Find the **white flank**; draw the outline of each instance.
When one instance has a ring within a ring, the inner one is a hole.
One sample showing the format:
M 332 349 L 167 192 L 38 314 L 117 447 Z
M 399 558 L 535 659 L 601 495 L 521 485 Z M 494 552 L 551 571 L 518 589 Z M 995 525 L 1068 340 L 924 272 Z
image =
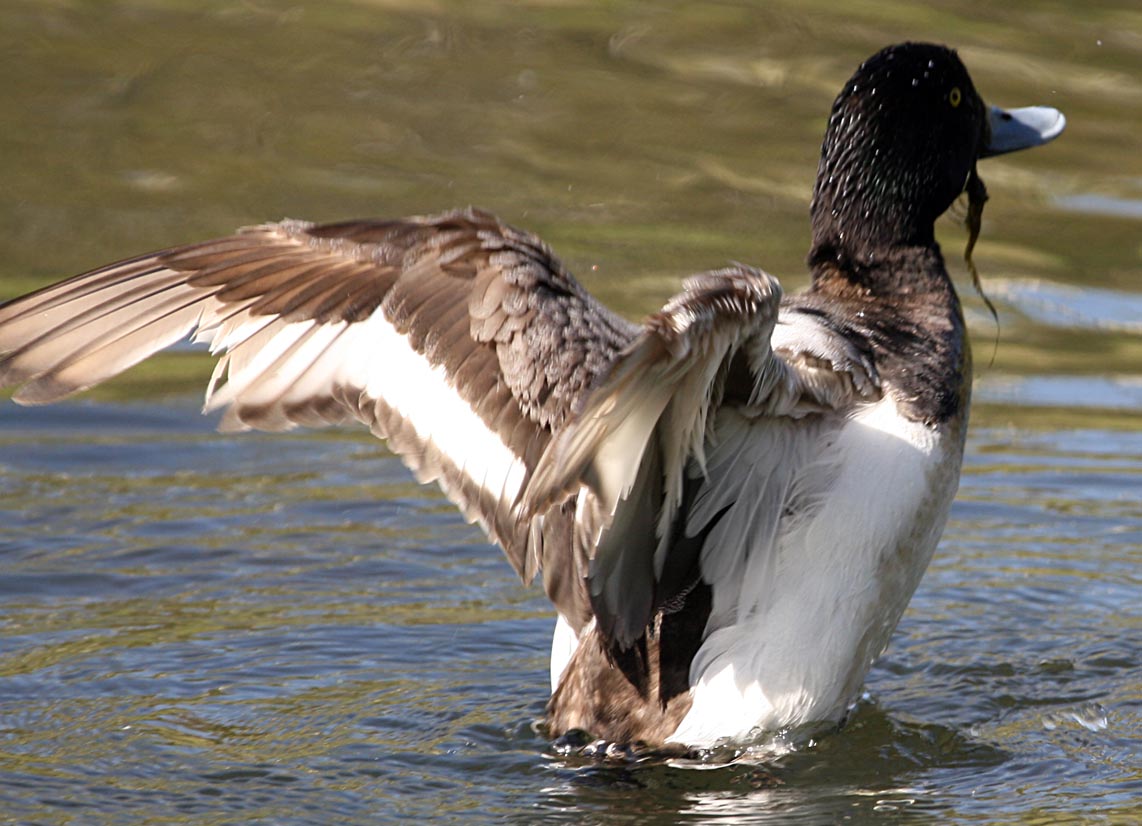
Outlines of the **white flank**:
M 806 433 L 823 447 L 793 474 L 794 503 L 818 502 L 814 512 L 785 518 L 768 553 L 754 553 L 744 567 L 723 565 L 722 580 L 712 582 L 716 616 L 720 605 L 729 605 L 720 628 L 714 629 L 697 654 L 691 666 L 692 707 L 669 740 L 698 747 L 814 722 L 839 720 L 855 698 L 871 664 L 887 644 L 928 563 L 940 535 L 957 485 L 961 446 L 958 440 L 901 417 L 889 395 L 840 425 L 833 439 Z M 749 536 L 738 536 L 739 553 L 745 554 Z
M 572 656 L 577 649 L 580 641 L 570 623 L 560 614 L 557 619 L 552 641 L 550 664 L 550 677 L 552 694 L 557 689 L 560 681 Z

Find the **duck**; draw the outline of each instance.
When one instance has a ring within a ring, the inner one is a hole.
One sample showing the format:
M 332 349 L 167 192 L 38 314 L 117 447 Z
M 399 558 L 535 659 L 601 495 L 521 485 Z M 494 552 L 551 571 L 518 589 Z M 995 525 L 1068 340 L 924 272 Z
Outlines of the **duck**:
M 809 287 L 787 296 L 774 276 L 737 262 L 691 276 L 661 309 L 635 324 L 595 300 L 539 238 L 475 207 L 416 217 L 317 223 L 290 219 L 246 227 L 229 236 L 148 253 L 101 267 L 0 305 L 0 383 L 18 404 L 49 404 L 101 383 L 156 352 L 188 339 L 206 343 L 217 360 L 203 410 L 221 412 L 220 429 L 276 431 L 358 422 L 388 444 L 421 483 L 433 483 L 501 549 L 524 583 L 539 579 L 557 614 L 544 725 L 552 739 L 582 733 L 606 743 L 700 750 L 843 721 L 900 620 L 937 546 L 959 483 L 971 395 L 971 357 L 961 305 L 935 236 L 933 223 L 963 195 L 968 195 L 969 261 L 986 195 L 977 161 L 1046 143 L 1064 131 L 1065 117 L 1050 106 L 1006 110 L 985 105 L 956 51 L 940 44 L 909 42 L 887 46 L 863 62 L 842 88 L 829 115 L 810 208 Z

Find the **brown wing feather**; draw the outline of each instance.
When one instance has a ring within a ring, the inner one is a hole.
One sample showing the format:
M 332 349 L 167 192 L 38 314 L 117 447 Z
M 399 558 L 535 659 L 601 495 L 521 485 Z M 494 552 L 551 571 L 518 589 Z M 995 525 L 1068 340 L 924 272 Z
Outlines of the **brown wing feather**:
M 17 402 L 49 403 L 94 385 L 191 334 L 224 354 L 209 392 L 216 403 L 228 405 L 224 425 L 276 429 L 358 419 L 384 438 L 422 480 L 436 480 L 468 518 L 478 522 L 503 546 L 516 571 L 530 578 L 541 560 L 550 567 L 551 596 L 568 617 L 585 617 L 579 560 L 570 559 L 570 543 L 560 550 L 543 545 L 567 534 L 568 509 L 553 510 L 547 526 L 534 531 L 516 523 L 510 507 L 518 491 L 485 486 L 477 468 L 461 467 L 383 397 L 375 397 L 345 364 L 347 343 L 378 313 L 430 366 L 443 372 L 453 390 L 530 473 L 554 432 L 572 415 L 573 407 L 638 330 L 593 301 L 541 241 L 477 210 L 463 210 L 436 216 L 317 225 L 293 220 L 247 228 L 233 236 L 144 255 L 89 272 L 0 307 L 0 385 L 17 385 Z M 353 359 L 384 363 L 386 353 L 354 354 Z

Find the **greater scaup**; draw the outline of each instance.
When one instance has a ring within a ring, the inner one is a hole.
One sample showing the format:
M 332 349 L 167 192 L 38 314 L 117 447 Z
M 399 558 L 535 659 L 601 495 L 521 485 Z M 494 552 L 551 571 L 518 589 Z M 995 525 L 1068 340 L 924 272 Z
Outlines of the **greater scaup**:
M 557 612 L 547 723 L 552 736 L 579 729 L 611 742 L 700 747 L 843 717 L 892 633 L 936 546 L 958 484 L 970 393 L 970 357 L 960 305 L 934 236 L 933 222 L 966 190 L 973 242 L 985 194 L 976 159 L 1045 142 L 1061 133 L 1065 119 L 1052 108 L 1005 111 L 985 108 L 957 54 L 941 46 L 906 42 L 869 57 L 845 85 L 831 110 L 812 203 L 811 287 L 786 298 L 774 277 L 739 263 L 688 278 L 679 294 L 639 326 L 620 318 L 590 296 L 540 240 L 474 208 L 430 217 L 319 224 L 290 220 L 243 229 L 234 236 L 131 258 L 63 282 L 0 307 L 0 385 L 17 385 L 16 402 L 47 403 L 96 384 L 189 335 L 220 356 L 205 402 L 227 429 L 279 430 L 357 420 L 385 440 L 423 482 L 433 481 L 498 543 L 525 582 L 539 573 Z

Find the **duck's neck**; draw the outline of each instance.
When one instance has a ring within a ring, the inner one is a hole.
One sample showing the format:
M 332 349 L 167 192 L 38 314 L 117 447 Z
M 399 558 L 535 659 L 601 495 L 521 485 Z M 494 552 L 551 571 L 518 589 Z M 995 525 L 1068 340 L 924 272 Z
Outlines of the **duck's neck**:
M 808 257 L 808 264 L 812 279 L 812 291 L 821 292 L 838 297 L 888 299 L 898 301 L 908 296 L 944 296 L 957 306 L 954 288 L 947 273 L 941 252 L 936 242 L 890 246 L 873 251 L 864 250 L 855 252 L 831 239 L 815 243 Z
M 886 386 L 894 388 L 904 416 L 933 426 L 964 419 L 970 397 L 970 355 L 960 303 L 937 245 L 931 245 L 892 247 L 872 261 L 856 262 L 828 247 L 815 247 L 809 259 L 813 280 L 809 289 L 793 300 L 827 311 L 843 322 L 847 330 L 872 342 L 878 371 Z

